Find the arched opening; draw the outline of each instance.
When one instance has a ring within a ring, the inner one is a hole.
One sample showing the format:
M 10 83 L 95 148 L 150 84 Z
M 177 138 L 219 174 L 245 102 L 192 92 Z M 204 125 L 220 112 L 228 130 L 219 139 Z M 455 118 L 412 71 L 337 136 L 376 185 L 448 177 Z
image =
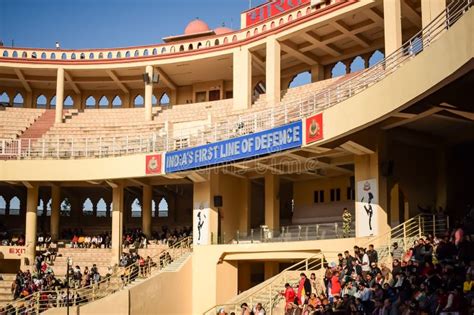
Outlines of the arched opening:
M 151 209 L 152 213 L 152 217 L 156 217 L 157 216 L 156 203 L 154 199 L 152 199 L 152 204 Z
M 121 58 L 121 52 L 120 51 L 116 53 L 116 58 Z
M 76 54 L 74 53 L 71 54 L 71 59 L 75 60 L 76 58 Z
M 193 44 L 189 44 L 188 49 L 189 50 L 193 50 Z
M 306 10 L 306 15 L 310 14 L 311 12 L 311 7 L 308 7 Z
M 64 107 L 67 108 L 72 108 L 74 104 L 74 102 L 71 96 L 67 96 L 64 102 Z
M 3 196 L 0 195 L 0 215 L 5 215 L 6 211 L 6 202 Z
M 149 54 L 149 53 L 148 49 L 145 49 L 143 53 L 143 56 L 148 56 Z
M 31 54 L 31 58 L 37 59 L 35 58 L 37 58 L 37 54 L 38 53 L 34 52 Z
M 69 217 L 71 213 L 71 206 L 70 202 L 68 198 L 64 198 L 60 205 L 60 216 L 67 216 Z
M 121 97 L 117 95 L 117 96 L 114 97 L 112 103 L 112 107 L 122 107 L 122 102 Z
M 18 56 L 18 55 L 17 51 L 14 51 L 12 55 L 12 57 L 17 58 Z
M 39 216 L 43 215 L 44 203 L 42 199 L 39 199 L 39 202 L 37 206 L 37 215 Z
M 90 53 L 89 55 L 89 59 L 94 59 L 95 55 L 94 57 L 94 53 Z
M 357 56 L 352 62 L 350 68 L 350 73 L 362 70 L 365 68 L 364 63 L 364 61 L 362 57 L 361 56 Z
M 166 47 L 163 47 L 161 50 L 161 54 L 165 54 L 166 52 Z
M 50 59 L 54 59 L 52 60 L 56 59 L 56 54 L 55 53 L 51 53 L 50 58 Z
M 246 36 L 246 38 L 249 38 L 251 34 L 250 31 L 247 31 Z
M 140 202 L 138 198 L 135 198 L 131 205 L 131 216 L 134 217 L 141 217 L 142 209 Z
M 282 25 L 284 23 L 284 19 L 282 17 L 279 21 L 279 25 Z
M 46 108 L 47 102 L 47 98 L 43 95 L 41 95 L 37 97 L 36 104 L 36 108 Z
M 184 47 L 182 44 L 179 49 L 180 52 L 183 52 L 184 51 Z
M 134 100 L 134 107 L 144 107 L 144 100 L 142 96 L 141 95 L 137 95 Z
M 9 214 L 12 215 L 19 215 L 20 213 L 20 199 L 16 196 L 14 196 L 14 197 L 10 199 L 9 206 Z
M 107 55 L 108 60 L 109 59 L 112 59 L 112 52 L 109 52 Z
M 130 58 L 130 51 L 126 51 L 125 56 L 125 58 Z
M 134 57 L 139 57 L 139 50 L 135 50 L 134 55 Z
M 260 94 L 264 94 L 266 93 L 266 89 L 265 84 L 263 81 L 259 81 L 255 86 L 253 90 L 252 98 L 252 102 L 254 102 L 259 98 Z
M 56 106 L 56 96 L 54 95 L 50 100 L 50 108 L 55 108 Z
M 331 76 L 332 78 L 344 75 L 346 74 L 346 66 L 340 60 L 333 68 L 331 71 Z
M 90 198 L 88 198 L 84 201 L 82 211 L 84 216 L 89 216 L 93 215 L 93 204 Z
M 236 35 L 234 35 L 232 39 L 232 42 L 236 42 L 238 39 Z
M 107 107 L 109 106 L 109 102 L 106 96 L 102 96 L 99 100 L 99 107 L 103 107 L 101 108 Z
M 63 60 L 67 59 L 67 54 L 66 53 L 62 53 L 61 58 Z
M 267 26 L 265 25 L 263 25 L 262 28 L 262 32 L 265 32 L 267 30 Z
M 306 72 L 302 72 L 294 76 L 292 80 L 289 84 L 288 88 L 292 88 L 300 86 L 311 83 L 311 73 L 308 71 L 304 71 Z
M 175 46 L 172 46 L 170 50 L 170 53 L 174 53 L 175 51 Z
M 197 49 L 198 49 L 202 48 L 202 44 L 200 41 L 197 45 Z
M 107 215 L 107 207 L 106 203 L 102 197 L 97 203 L 96 207 L 97 217 L 106 217 Z
M 152 52 L 153 55 L 157 55 L 157 50 L 155 47 Z
M 152 106 L 156 106 L 158 103 L 158 101 L 155 95 L 153 93 L 152 98 Z
M 10 99 L 7 93 L 6 92 L 2 92 L 4 93 L 0 94 L 0 104 L 8 106 L 10 102 Z
M 208 40 L 206 43 L 206 47 L 210 47 L 211 46 L 211 42 Z
M 46 59 L 47 57 L 46 53 L 44 51 L 41 55 L 41 59 Z
M 220 43 L 219 39 L 216 39 L 214 43 L 215 46 L 216 44 L 216 46 L 220 44 Z
M 103 52 L 99 53 L 98 59 L 103 59 L 103 53 L 101 53 Z
M 297 18 L 300 18 L 302 16 L 302 12 L 300 11 L 298 11 L 297 14 Z
M 376 64 L 382 60 L 383 60 L 384 56 L 384 55 L 381 51 L 377 50 L 376 50 L 369 59 L 369 67 L 370 67 Z
M 159 203 L 158 206 L 158 217 L 168 217 L 169 212 L 168 203 L 164 197 L 163 197 Z
M 8 51 L 5 50 L 5 52 L 4 50 L 2 56 L 4 57 L 8 57 Z
M 85 59 L 85 55 L 86 54 L 82 53 L 81 52 L 80 57 L 81 60 Z
M 23 52 L 22 54 L 22 58 L 27 58 L 27 52 Z
M 86 104 L 85 102 L 86 108 L 95 108 L 96 106 L 96 100 L 93 96 L 89 96 L 86 100 Z
M 24 105 L 24 99 L 21 93 L 17 93 L 15 97 L 14 96 L 13 105 L 15 107 L 23 107 Z
M 227 44 L 228 43 L 228 39 L 226 36 L 223 41 L 223 44 Z
M 170 104 L 170 100 L 169 96 L 166 92 L 164 93 L 163 93 L 159 101 L 159 103 L 162 107 L 164 105 L 168 105 Z
M 273 20 L 270 25 L 271 30 L 272 29 L 275 28 L 275 23 Z

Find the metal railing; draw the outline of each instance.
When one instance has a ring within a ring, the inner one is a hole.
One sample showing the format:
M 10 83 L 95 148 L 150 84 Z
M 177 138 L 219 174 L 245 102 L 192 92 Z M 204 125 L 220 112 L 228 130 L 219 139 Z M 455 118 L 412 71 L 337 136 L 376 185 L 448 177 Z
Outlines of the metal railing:
M 197 132 L 195 127 L 188 130 L 180 129 L 180 135 L 188 135 L 176 137 L 169 134 L 162 135 L 158 133 L 142 136 L 125 136 L 92 138 L 84 137 L 72 138 L 66 137 L 31 139 L 0 140 L 0 157 L 20 159 L 24 158 L 59 159 L 105 157 L 163 151 L 170 151 L 207 144 L 269 129 L 303 119 L 308 116 L 315 114 L 346 100 L 374 85 L 393 73 L 418 54 L 434 43 L 444 31 L 452 26 L 472 6 L 473 0 L 454 0 L 431 22 L 423 29 L 406 42 L 398 49 L 373 66 L 358 73 L 346 80 L 329 86 L 321 91 L 316 92 L 295 101 L 283 102 L 265 110 L 237 116 L 233 119 L 226 119 L 218 121 Z
M 148 278 L 153 274 L 165 268 L 174 261 L 180 258 L 184 254 L 192 251 L 192 237 L 187 237 L 170 246 L 168 249 L 153 257 L 143 265 L 138 261 L 126 267 L 119 267 L 115 266 L 112 274 L 99 281 L 84 287 L 76 287 L 74 280 L 70 280 L 69 298 L 66 298 L 66 288 L 36 292 L 24 298 L 13 301 L 4 307 L 7 315 L 13 315 L 26 314 L 33 315 L 38 314 L 52 308 L 67 307 L 69 302 L 69 307 L 81 306 L 90 303 L 119 291 L 132 284 L 135 280 Z
M 275 308 L 279 303 L 282 298 L 281 293 L 284 289 L 285 282 L 293 286 L 298 283 L 300 273 L 304 272 L 307 276 L 314 271 L 318 282 L 317 287 L 323 288 L 323 283 L 321 282 L 324 277 L 326 258 L 330 254 L 335 257 L 337 253 L 341 253 L 346 249 L 339 249 L 339 251 L 331 252 L 323 252 L 309 258 L 303 260 L 287 268 L 277 275 L 242 293 L 238 295 L 224 304 L 216 305 L 204 312 L 205 315 L 216 315 L 220 309 L 224 309 L 227 313 L 234 312 L 239 313 L 241 310 L 240 305 L 245 302 L 252 308 L 256 303 L 261 303 L 267 314 L 273 314 Z M 411 247 L 415 240 L 434 232 L 439 235 L 445 233 L 449 230 L 449 217 L 438 215 L 426 215 L 422 214 L 408 220 L 393 228 L 388 232 L 379 236 L 374 237 L 366 241 L 362 246 L 367 247 L 371 244 L 373 244 L 378 253 L 378 259 L 380 263 L 391 264 L 391 246 L 393 242 L 397 242 L 406 251 Z
M 350 230 L 347 234 L 343 231 L 343 226 L 342 221 L 338 222 L 334 222 L 283 226 L 279 229 L 270 229 L 266 226 L 261 226 L 258 228 L 253 228 L 246 232 L 242 232 L 238 230 L 232 235 L 227 234 L 224 232 L 219 237 L 211 233 L 211 243 L 216 244 L 238 244 L 261 243 L 288 242 L 297 241 L 320 240 L 355 237 L 355 225 L 353 221 Z

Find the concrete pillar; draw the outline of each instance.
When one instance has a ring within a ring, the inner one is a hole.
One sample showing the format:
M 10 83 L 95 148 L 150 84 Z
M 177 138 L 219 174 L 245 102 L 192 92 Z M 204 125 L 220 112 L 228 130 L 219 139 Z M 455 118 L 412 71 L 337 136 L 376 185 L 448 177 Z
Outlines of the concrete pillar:
M 281 49 L 280 44 L 277 39 L 273 36 L 267 38 L 266 45 L 266 100 L 269 104 L 273 106 L 280 102 L 281 92 Z
M 324 66 L 323 66 L 319 64 L 316 64 L 311 66 L 311 81 L 312 83 L 320 81 L 324 79 Z
M 112 221 L 112 259 L 111 263 L 114 264 L 118 263 L 122 252 L 122 244 L 123 222 L 123 216 L 124 194 L 123 184 L 119 184 L 115 187 L 113 187 L 113 198 Z
M 279 273 L 279 264 L 278 262 L 270 261 L 265 261 L 264 264 L 264 279 L 266 280 L 274 276 Z
M 55 118 L 55 123 L 62 123 L 63 108 L 64 98 L 64 69 L 62 68 L 58 68 L 57 72 L 56 93 L 56 97 Z
M 53 241 L 57 241 L 59 237 L 59 232 L 60 210 L 60 206 L 61 202 L 60 195 L 60 187 L 54 184 L 51 188 L 51 210 L 50 225 L 51 237 Z
M 219 174 L 210 173 L 207 181 L 195 182 L 193 186 L 193 204 L 194 208 L 193 213 L 193 241 L 195 245 L 207 245 L 218 242 L 218 209 L 214 206 L 213 197 L 217 194 L 219 182 Z
M 401 0 L 383 0 L 384 14 L 384 29 L 385 51 L 385 56 L 389 55 L 398 49 L 402 44 L 402 37 L 401 14 Z
M 393 227 L 398 225 L 401 223 L 399 219 L 400 217 L 400 192 L 399 185 L 397 182 L 390 190 L 390 225 Z
M 248 49 L 243 47 L 238 49 L 234 50 L 233 55 L 233 89 L 234 109 L 246 109 L 250 107 L 252 103 L 252 58 L 250 53 Z
M 27 265 L 33 265 L 35 257 L 36 251 L 37 229 L 37 217 L 38 195 L 38 188 L 37 184 L 27 188 L 27 199 L 25 233 L 25 246 L 26 244 L 25 258 L 27 258 Z
M 347 74 L 351 73 L 351 68 L 352 60 L 347 60 L 345 61 L 344 62 L 346 75 Z
M 31 108 L 36 107 L 33 101 L 33 93 L 31 92 L 26 92 L 26 95 L 25 95 L 23 107 L 26 108 Z
M 270 230 L 279 230 L 280 226 L 280 218 L 279 195 L 279 183 L 280 183 L 278 175 L 273 174 L 270 172 L 265 173 L 265 225 L 267 225 Z
M 145 70 L 150 80 L 148 83 L 145 83 L 145 95 L 144 100 L 145 116 L 145 120 L 147 121 L 151 121 L 152 119 L 152 108 L 153 88 L 153 68 L 151 65 L 147 65 Z
M 446 8 L 446 0 L 421 0 L 421 4 L 422 24 L 422 28 L 424 28 L 435 18 Z
M 436 152 L 437 171 L 436 190 L 437 191 L 436 196 L 436 210 L 442 209 L 446 210 L 447 200 L 447 175 L 446 152 L 445 148 L 440 147 Z
M 142 230 L 145 235 L 149 238 L 151 237 L 152 231 L 152 186 L 150 185 L 145 185 L 144 187 L 143 185 L 142 208 Z
M 251 182 L 248 178 L 242 180 L 242 188 L 243 194 L 241 197 L 243 201 L 244 206 L 240 208 L 239 221 L 239 229 L 241 236 L 249 235 L 248 234 L 250 230 L 251 210 Z

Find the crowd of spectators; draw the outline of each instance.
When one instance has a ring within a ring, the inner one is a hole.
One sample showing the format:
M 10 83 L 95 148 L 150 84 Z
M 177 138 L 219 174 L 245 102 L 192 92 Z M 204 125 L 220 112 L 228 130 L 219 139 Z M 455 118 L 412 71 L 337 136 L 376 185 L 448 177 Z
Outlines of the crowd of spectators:
M 353 250 L 340 253 L 337 262 L 325 263 L 324 277 L 319 282 L 314 272 L 308 276 L 301 272 L 299 283 L 292 285 L 287 283 L 281 295 L 285 300 L 285 314 L 290 315 L 330 314 L 381 315 L 404 315 L 427 314 L 453 315 L 474 314 L 474 244 L 469 236 L 465 236 L 462 228 L 440 238 L 429 235 L 417 240 L 406 251 L 396 243 L 392 244 L 390 256 L 391 266 L 379 261 L 379 255 L 371 244 L 366 248 L 355 246 Z M 260 303 L 250 306 L 243 302 L 241 315 L 257 314 L 262 315 L 266 312 Z M 223 315 L 225 310 L 220 310 Z

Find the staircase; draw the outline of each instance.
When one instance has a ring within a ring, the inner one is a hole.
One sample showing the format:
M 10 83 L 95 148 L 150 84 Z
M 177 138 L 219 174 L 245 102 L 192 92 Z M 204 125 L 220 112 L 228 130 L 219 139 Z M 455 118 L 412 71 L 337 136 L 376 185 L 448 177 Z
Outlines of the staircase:
M 20 139 L 36 139 L 40 138 L 54 125 L 55 117 L 55 109 L 48 109 L 27 129 L 25 131 L 20 137 Z
M 14 274 L 0 274 L 0 305 L 3 305 L 8 303 L 12 301 L 11 286 L 14 280 L 16 275 Z
M 211 308 L 204 313 L 206 315 L 216 314 L 220 308 L 225 309 L 227 313 L 240 311 L 240 305 L 245 302 L 252 307 L 257 303 L 261 303 L 267 314 L 277 314 L 277 308 L 281 309 L 281 301 L 283 297 L 279 294 L 284 288 L 284 284 L 288 282 L 292 286 L 298 283 L 300 273 L 305 272 L 307 276 L 313 272 L 320 281 L 324 278 L 324 270 L 323 265 L 325 261 L 325 257 L 324 253 L 319 253 L 314 256 L 299 262 L 289 267 L 277 275 L 242 293 L 236 296 L 224 304 L 217 305 Z M 361 246 L 366 247 L 370 244 L 374 244 L 375 248 L 378 252 L 379 262 L 391 263 L 390 249 L 393 242 L 398 242 L 399 246 L 407 250 L 411 247 L 414 241 L 428 234 L 444 235 L 449 229 L 449 217 L 432 215 L 419 215 L 391 229 L 388 233 L 372 238 Z M 340 253 L 342 249 L 338 249 Z

